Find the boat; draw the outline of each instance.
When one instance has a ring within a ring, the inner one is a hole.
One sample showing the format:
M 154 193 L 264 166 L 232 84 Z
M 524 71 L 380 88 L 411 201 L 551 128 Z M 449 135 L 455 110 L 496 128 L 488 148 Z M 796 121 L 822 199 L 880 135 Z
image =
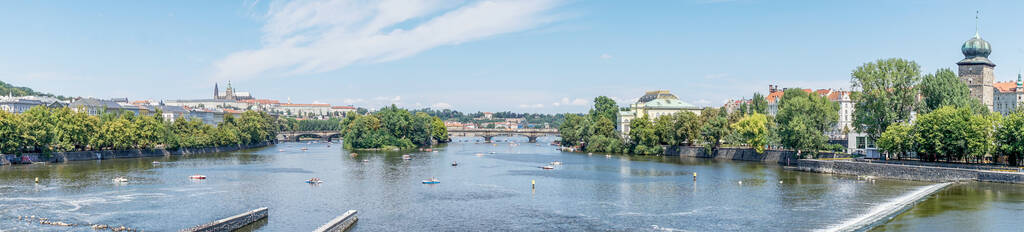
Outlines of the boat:
M 305 151 L 309 149 L 305 147 L 304 147 L 300 149 L 303 151 Z
M 550 165 L 562 165 L 562 162 L 558 161 L 554 161 L 550 162 Z
M 153 161 L 152 164 L 154 165 L 158 165 L 162 163 L 158 161 L 157 161 Z
M 402 158 L 404 160 L 411 160 L 412 158 L 410 155 L 406 154 L 407 155 L 403 155 Z
M 540 168 L 547 170 L 554 169 L 554 167 L 549 165 L 547 166 L 543 166 Z
M 365 159 L 361 161 L 365 163 L 369 162 L 369 160 Z
M 113 178 L 113 181 L 119 183 L 124 183 L 128 182 L 128 179 L 125 177 L 117 177 Z
M 452 166 L 456 166 L 459 164 L 455 161 L 453 161 L 451 165 Z
M 484 156 L 484 154 L 482 153 L 476 153 L 475 156 L 480 157 Z
M 492 151 L 491 153 L 490 151 L 490 154 L 494 154 L 496 153 Z
M 284 149 L 279 149 L 279 152 L 284 152 Z
M 207 178 L 205 175 L 194 174 L 196 175 L 193 175 L 189 176 L 189 179 L 192 179 L 203 180 Z
M 613 156 L 611 155 L 605 155 L 606 158 L 610 158 Z
M 430 178 L 432 179 L 426 179 L 421 182 L 424 184 L 438 184 L 440 183 L 439 179 L 435 178 Z
M 423 150 L 429 152 L 434 151 L 432 149 L 428 148 Z
M 324 182 L 318 178 L 315 177 L 307 180 L 305 180 L 305 183 L 314 184 L 319 184 Z

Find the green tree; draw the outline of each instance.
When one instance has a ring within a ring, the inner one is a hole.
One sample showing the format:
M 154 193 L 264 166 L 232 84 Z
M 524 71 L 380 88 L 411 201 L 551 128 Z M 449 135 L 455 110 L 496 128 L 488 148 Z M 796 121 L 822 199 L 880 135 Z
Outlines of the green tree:
M 586 124 L 589 124 L 589 120 L 588 117 L 585 117 L 574 114 L 567 114 L 565 120 L 565 122 L 561 124 L 559 128 L 559 132 L 562 138 L 562 145 L 570 147 L 580 145 L 584 141 L 585 136 L 590 136 L 584 131 Z
M 867 63 L 855 69 L 852 73 L 851 83 L 853 88 L 861 90 L 852 95 L 855 106 L 853 123 L 858 131 L 865 132 L 871 140 L 877 140 L 885 129 L 891 124 L 901 122 L 908 122 L 916 101 L 917 92 L 914 88 L 920 80 L 920 67 L 915 62 L 897 58 L 893 58 Z
M 659 145 L 659 138 L 654 127 L 651 122 L 648 116 L 645 114 L 640 118 L 630 121 L 630 129 L 629 134 L 631 142 L 633 145 L 633 153 L 645 155 L 652 154 L 656 154 L 661 152 L 661 148 Z
M 656 118 L 653 124 L 656 133 L 659 138 L 660 144 L 667 145 L 674 145 L 678 144 L 676 139 L 677 135 L 675 125 L 676 124 L 674 115 L 663 115 Z
M 0 153 L 7 154 L 20 154 L 21 150 L 24 146 L 24 142 L 21 130 L 22 126 L 18 115 L 13 114 L 6 111 L 0 110 L 0 139 Z
M 970 109 L 945 106 L 926 114 L 920 115 L 914 125 L 915 137 L 919 157 L 928 161 L 936 161 L 940 159 L 947 161 L 978 161 L 994 148 L 994 143 L 993 129 L 995 125 L 993 116 L 985 115 L 974 115 Z
M 1024 158 L 1024 111 L 1018 111 L 1004 117 L 1001 124 L 997 129 L 995 133 L 996 141 L 998 146 L 997 148 L 998 152 L 1006 157 L 1009 165 L 1019 166 Z
M 684 111 L 672 115 L 676 118 L 673 120 L 675 124 L 674 126 L 676 135 L 676 144 L 684 144 L 693 145 L 700 139 L 701 131 L 701 121 L 696 114 L 689 111 Z
M 827 139 L 824 135 L 824 131 L 829 130 L 838 121 L 838 104 L 816 94 L 808 93 L 800 89 L 787 89 L 780 100 L 779 105 L 779 110 L 776 116 L 776 120 L 781 127 L 779 131 L 782 146 L 796 150 L 798 155 L 802 154 L 802 151 L 810 150 L 815 152 L 822 149 Z
M 918 87 L 924 100 L 919 108 L 918 113 L 926 113 L 944 106 L 954 106 L 964 108 L 968 108 L 977 113 L 987 113 L 989 109 L 976 99 L 971 97 L 968 86 L 962 82 L 956 74 L 951 70 L 947 68 L 938 69 L 934 74 L 928 74 L 923 77 Z
M 701 125 L 700 134 L 706 148 L 712 152 L 716 152 L 721 145 L 723 138 L 729 134 L 729 125 L 727 112 L 723 109 L 719 109 L 707 107 L 702 110 L 700 117 Z
M 887 153 L 886 155 L 887 159 L 889 155 L 895 155 L 897 159 L 906 156 L 907 153 L 913 151 L 914 147 L 914 136 L 913 127 L 910 125 L 905 123 L 891 124 L 881 136 L 876 143 L 878 147 Z
M 31 151 L 46 152 L 51 152 L 49 145 L 53 144 L 53 134 L 55 126 L 50 110 L 44 106 L 34 106 L 20 115 L 21 119 L 21 129 L 24 145 L 30 147 Z
M 590 114 L 594 117 L 601 117 L 606 118 L 613 122 L 613 128 L 614 128 L 618 119 L 618 110 L 619 108 L 616 102 L 612 99 L 608 97 L 604 96 L 599 96 L 594 99 L 594 108 L 590 110 Z M 590 119 L 597 122 L 597 118 Z
M 756 152 L 760 154 L 764 152 L 768 139 L 767 117 L 763 114 L 758 113 L 754 113 L 743 118 L 736 123 L 732 124 L 732 131 L 742 139 L 742 142 L 754 148 Z
M 760 93 L 754 93 L 751 102 L 750 106 L 749 106 L 751 113 L 767 114 L 768 103 L 764 96 Z

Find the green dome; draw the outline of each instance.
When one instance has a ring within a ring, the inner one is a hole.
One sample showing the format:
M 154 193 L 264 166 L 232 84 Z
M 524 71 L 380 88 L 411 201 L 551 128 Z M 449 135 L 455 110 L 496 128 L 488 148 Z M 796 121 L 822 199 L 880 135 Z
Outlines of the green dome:
M 966 59 L 978 57 L 988 58 L 991 53 L 991 48 L 989 42 L 983 40 L 977 33 L 975 36 L 965 42 L 962 46 L 962 52 Z

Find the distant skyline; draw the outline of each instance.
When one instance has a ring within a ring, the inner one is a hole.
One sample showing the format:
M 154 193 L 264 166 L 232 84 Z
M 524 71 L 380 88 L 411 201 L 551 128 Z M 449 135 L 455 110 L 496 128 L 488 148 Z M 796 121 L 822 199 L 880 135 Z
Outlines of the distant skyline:
M 682 100 L 700 106 L 721 106 L 725 101 L 767 92 L 767 86 L 849 89 L 849 73 L 860 64 L 894 56 L 916 61 L 927 74 L 944 67 L 956 70 L 955 62 L 963 58 L 959 46 L 975 33 L 975 11 L 980 10 L 980 35 L 992 44 L 996 81 L 1013 81 L 1024 64 L 1024 23 L 1018 15 L 1024 11 L 1024 1 L 787 1 L 723 0 L 655 1 L 648 2 L 531 0 L 519 1 L 263 1 L 85 2 L 73 1 L 8 1 L 0 13 L 0 81 L 60 95 L 159 100 L 211 98 L 215 82 L 224 89 L 229 80 L 238 91 L 249 91 L 254 97 L 301 103 L 325 103 L 375 108 L 394 103 L 407 108 L 450 108 L 466 112 L 501 111 L 553 113 L 587 111 L 594 96 L 610 96 L 624 107 L 649 90 L 668 89 Z

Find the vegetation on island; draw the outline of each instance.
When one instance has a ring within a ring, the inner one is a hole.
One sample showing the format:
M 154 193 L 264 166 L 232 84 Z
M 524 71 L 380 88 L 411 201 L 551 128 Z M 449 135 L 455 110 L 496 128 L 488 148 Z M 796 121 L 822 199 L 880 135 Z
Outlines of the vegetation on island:
M 392 105 L 383 108 L 376 112 L 367 115 L 349 114 L 339 124 L 342 129 L 344 149 L 382 149 L 386 150 L 401 149 L 409 149 L 419 147 L 427 147 L 435 144 L 449 141 L 447 129 L 441 119 L 423 112 L 412 113 L 407 110 Z
M 21 114 L 15 114 L 0 110 L 0 149 L 0 153 L 9 154 L 65 152 L 76 151 L 137 149 L 161 148 L 170 149 L 252 144 L 275 140 L 277 126 L 273 118 L 265 113 L 252 111 L 244 112 L 238 119 L 226 114 L 224 121 L 216 126 L 207 125 L 197 120 L 188 120 L 178 118 L 172 122 L 165 121 L 160 112 L 149 115 L 137 115 L 129 111 L 107 112 L 95 117 L 81 111 L 77 112 L 69 108 L 50 108 L 42 106 L 36 106 Z

